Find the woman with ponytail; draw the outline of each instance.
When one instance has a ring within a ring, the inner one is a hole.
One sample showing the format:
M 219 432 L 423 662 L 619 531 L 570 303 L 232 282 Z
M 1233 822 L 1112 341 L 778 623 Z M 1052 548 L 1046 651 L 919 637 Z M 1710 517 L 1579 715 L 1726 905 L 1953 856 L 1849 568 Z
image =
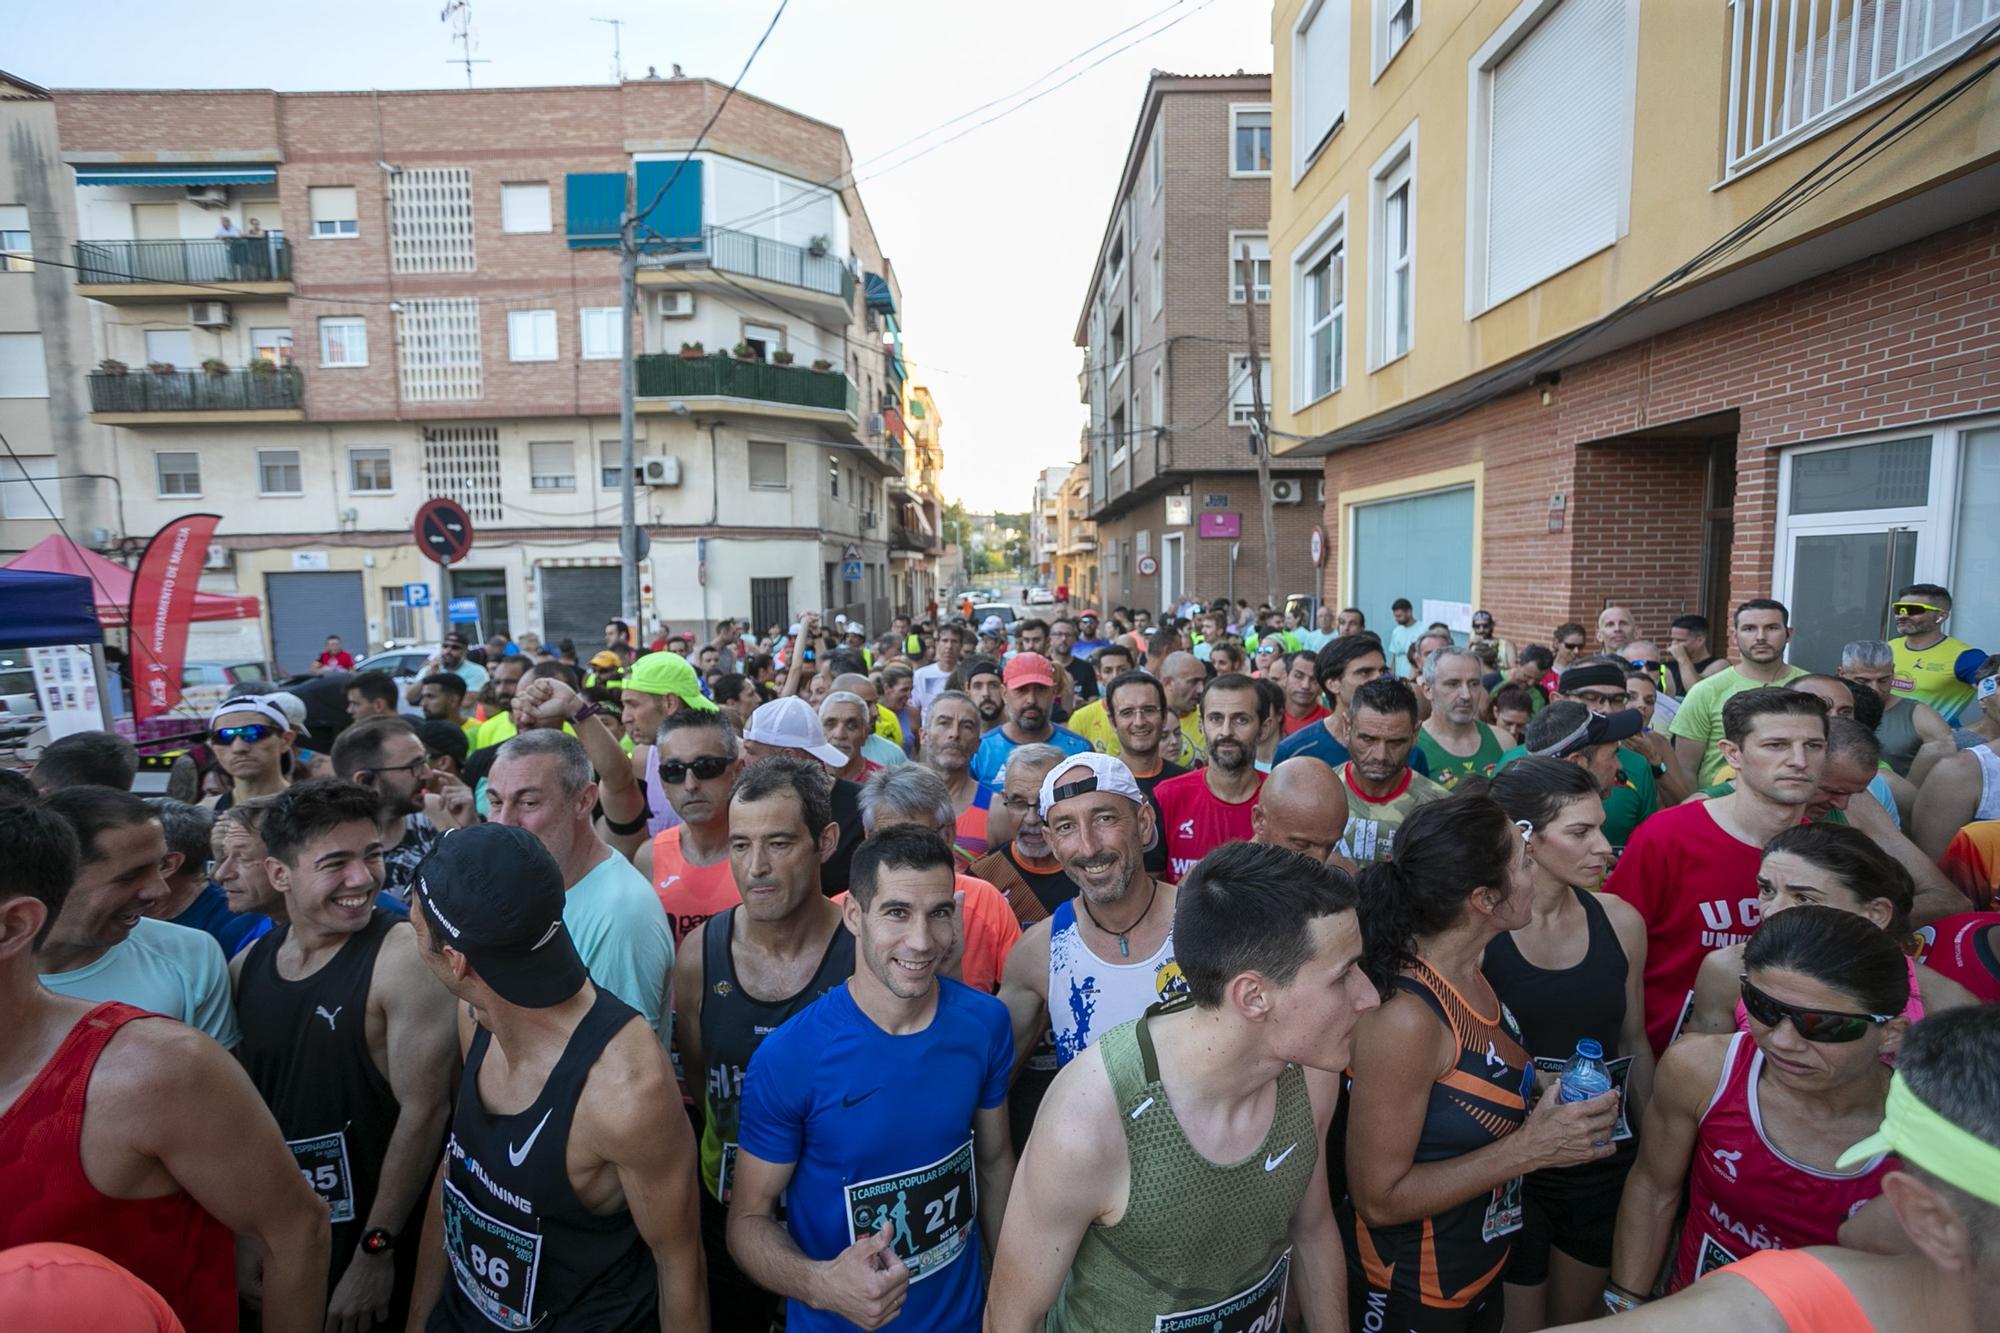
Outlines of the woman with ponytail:
M 1366 963 L 1386 1000 L 1356 1028 L 1347 1137 L 1348 1198 L 1339 1209 L 1350 1263 L 1350 1306 L 1356 1325 L 1442 1333 L 1490 1333 L 1503 1327 L 1504 1301 L 1499 1279 L 1524 1216 L 1522 1177 L 1529 1172 L 1607 1158 L 1619 1101 L 1615 1093 L 1561 1106 L 1552 1094 L 1533 1106 L 1534 1079 L 1517 1027 L 1480 969 L 1482 954 L 1497 936 L 1529 924 L 1533 897 L 1527 833 L 1492 800 L 1468 793 L 1420 807 L 1400 828 L 1393 861 L 1365 866 L 1358 881 Z

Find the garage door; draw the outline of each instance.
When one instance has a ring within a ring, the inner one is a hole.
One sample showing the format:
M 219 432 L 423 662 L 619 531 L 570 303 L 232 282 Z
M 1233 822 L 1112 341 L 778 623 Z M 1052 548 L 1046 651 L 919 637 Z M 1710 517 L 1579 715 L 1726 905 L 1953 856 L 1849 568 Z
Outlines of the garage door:
M 266 576 L 266 594 L 269 604 L 273 649 L 278 678 L 307 672 L 324 648 L 325 637 L 333 633 L 341 636 L 344 645 L 359 657 L 368 644 L 363 573 L 357 572 L 316 572 L 312 573 L 274 573 Z
M 553 648 L 565 637 L 573 640 L 583 662 L 602 647 L 604 624 L 618 617 L 622 603 L 621 568 L 614 566 L 591 567 L 543 567 L 539 568 L 543 641 Z
M 1368 625 L 1386 640 L 1395 627 L 1390 605 L 1399 597 L 1409 599 L 1421 619 L 1424 599 L 1464 602 L 1472 599 L 1474 491 L 1470 486 L 1352 506 L 1351 585 L 1353 603 L 1363 611 Z

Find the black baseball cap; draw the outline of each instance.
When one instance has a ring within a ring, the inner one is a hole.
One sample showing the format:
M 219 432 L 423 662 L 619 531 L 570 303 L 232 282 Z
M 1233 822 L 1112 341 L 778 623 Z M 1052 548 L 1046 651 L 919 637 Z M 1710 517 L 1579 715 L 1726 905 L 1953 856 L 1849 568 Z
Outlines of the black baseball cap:
M 463 953 L 482 980 L 502 999 L 523 1009 L 550 1009 L 578 994 L 588 974 L 562 918 L 566 889 L 559 865 L 535 836 L 523 829 L 488 823 L 446 833 L 418 867 L 414 895 L 439 943 Z
M 1529 752 L 1536 757 L 1563 758 L 1588 748 L 1609 742 L 1623 741 L 1639 734 L 1645 725 L 1643 715 L 1635 708 L 1608 714 L 1592 714 L 1572 732 L 1553 745 Z

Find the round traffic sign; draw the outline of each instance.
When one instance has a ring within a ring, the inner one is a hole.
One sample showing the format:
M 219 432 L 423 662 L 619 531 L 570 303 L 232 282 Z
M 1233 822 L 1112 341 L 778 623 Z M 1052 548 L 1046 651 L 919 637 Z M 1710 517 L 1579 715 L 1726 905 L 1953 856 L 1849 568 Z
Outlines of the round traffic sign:
M 425 502 L 418 510 L 413 525 L 413 533 L 416 544 L 425 557 L 443 566 L 452 565 L 464 559 L 473 545 L 475 536 L 472 521 L 463 506 L 451 498 L 435 497 Z
M 1326 539 L 1323 527 L 1315 526 L 1310 534 L 1310 556 L 1313 566 L 1317 568 L 1323 566 L 1326 554 Z
M 1145 577 L 1151 577 L 1157 574 L 1159 566 L 1156 558 L 1150 554 L 1139 557 L 1137 564 L 1138 572 Z

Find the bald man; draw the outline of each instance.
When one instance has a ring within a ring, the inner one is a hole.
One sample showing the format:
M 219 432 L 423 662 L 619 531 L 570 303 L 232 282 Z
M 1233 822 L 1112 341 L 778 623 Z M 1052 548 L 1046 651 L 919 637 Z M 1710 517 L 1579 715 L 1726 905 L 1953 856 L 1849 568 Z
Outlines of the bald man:
M 1622 656 L 1627 645 L 1638 636 L 1636 622 L 1630 610 L 1618 605 L 1609 605 L 1600 612 L 1597 622 L 1597 635 L 1602 652 Z
M 1255 843 L 1282 847 L 1354 873 L 1354 865 L 1336 849 L 1346 825 L 1348 812 L 1347 791 L 1337 771 L 1313 756 L 1299 755 L 1277 764 L 1266 778 L 1252 813 Z
M 1185 767 L 1196 767 L 1206 762 L 1206 742 L 1201 729 L 1200 698 L 1208 678 L 1207 667 L 1190 652 L 1176 651 L 1165 656 L 1157 673 L 1166 692 L 1168 706 L 1175 716 L 1181 739 L 1179 756 L 1167 755 L 1166 747 L 1162 746 L 1161 754 Z

